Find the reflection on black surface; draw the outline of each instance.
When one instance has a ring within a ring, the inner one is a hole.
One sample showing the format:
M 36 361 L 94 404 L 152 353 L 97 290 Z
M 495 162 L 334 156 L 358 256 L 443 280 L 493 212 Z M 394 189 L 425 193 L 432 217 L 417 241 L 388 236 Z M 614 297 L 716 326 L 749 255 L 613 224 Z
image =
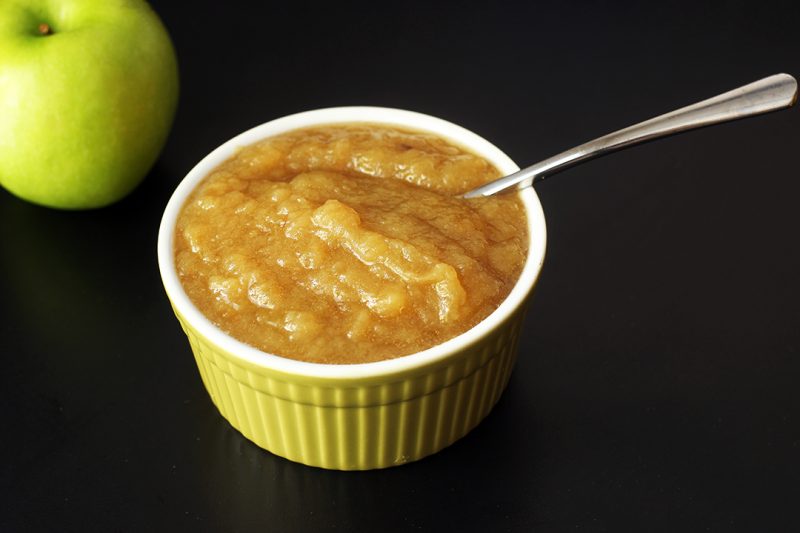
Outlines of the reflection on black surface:
M 160 287 L 155 266 L 155 242 L 162 195 L 164 176 L 154 171 L 147 180 L 132 196 L 109 208 L 91 211 L 60 211 L 39 207 L 5 195 L 0 212 L 0 263 L 3 267 L 4 286 L 12 291 L 4 296 L 4 306 L 25 330 L 27 338 L 48 351 L 56 350 L 74 355 L 99 340 L 109 348 L 131 335 L 137 324 L 137 317 L 146 311 L 146 295 Z
M 110 468 L 106 461 L 123 461 L 119 456 L 132 439 L 142 439 L 142 429 L 131 435 L 131 426 L 153 411 L 145 402 L 159 399 L 153 392 L 153 379 L 176 363 L 171 357 L 179 331 L 161 287 L 155 259 L 155 246 L 158 221 L 171 185 L 166 176 L 156 168 L 133 194 L 114 206 L 94 211 L 59 211 L 28 204 L 0 190 L 0 265 L 3 291 L 0 300 L 0 326 L 4 331 L 0 385 L 6 398 L 0 414 L 12 433 L 10 443 L 14 458 L 1 473 L 0 482 L 9 482 L 25 501 L 36 502 L 69 463 L 84 475 L 94 464 Z M 106 424 L 106 429 L 93 435 L 98 423 Z M 175 336 L 164 334 L 175 328 Z M 16 435 L 25 439 L 16 443 Z
M 182 97 L 173 133 L 158 167 L 130 197 L 106 210 L 67 214 L 25 204 L 0 190 L 0 374 L 2 437 L 0 441 L 0 531 L 536 531 L 798 531 L 797 498 L 800 475 L 800 314 L 799 179 L 800 116 L 797 109 L 676 137 L 592 162 L 544 183 L 537 189 L 548 219 L 548 254 L 511 383 L 494 412 L 467 437 L 430 459 L 375 472 L 330 472 L 288 462 L 250 444 L 222 419 L 204 392 L 194 361 L 161 288 L 155 260 L 155 237 L 161 211 L 179 178 L 215 145 L 257 123 L 297 111 L 337 105 L 385 105 L 431 113 L 475 130 L 521 163 L 533 162 L 589 138 L 773 72 L 800 73 L 798 1 L 727 2 L 724 9 L 708 3 L 513 2 L 401 5 L 331 3 L 311 9 L 304 3 L 193 2 L 190 18 L 184 2 L 150 0 L 172 34 L 181 61 Z
M 356 472 L 333 471 L 297 464 L 264 451 L 247 440 L 218 415 L 206 421 L 204 432 L 213 441 L 195 449 L 203 456 L 193 456 L 192 461 L 206 466 L 197 475 L 196 483 L 204 487 L 208 516 L 201 517 L 213 524 L 246 529 L 255 525 L 247 521 L 256 517 L 269 517 L 269 529 L 277 531 L 312 531 L 334 527 L 344 530 L 365 531 L 392 530 L 399 527 L 419 527 L 435 519 L 438 513 L 452 513 L 454 524 L 471 525 L 488 532 L 498 524 L 483 523 L 486 507 L 505 507 L 510 518 L 517 513 L 501 495 L 504 486 L 510 483 L 522 490 L 527 486 L 526 477 L 532 480 L 533 462 L 509 453 L 509 439 L 525 440 L 531 437 L 529 429 L 515 428 L 516 422 L 507 401 L 502 398 L 494 412 L 469 435 L 445 450 L 421 461 L 383 470 Z M 468 485 L 464 481 L 464 470 L 470 473 Z M 535 454 L 535 443 L 530 442 L 531 451 Z M 468 507 L 463 504 L 465 500 L 472 502 Z

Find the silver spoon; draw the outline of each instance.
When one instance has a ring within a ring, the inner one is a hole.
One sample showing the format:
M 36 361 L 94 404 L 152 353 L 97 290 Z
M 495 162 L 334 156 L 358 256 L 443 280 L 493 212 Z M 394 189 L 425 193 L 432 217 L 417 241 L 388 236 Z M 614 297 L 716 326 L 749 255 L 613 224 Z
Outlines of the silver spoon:
M 608 153 L 647 141 L 705 126 L 716 124 L 785 108 L 792 106 L 797 98 L 797 81 L 789 74 L 776 74 L 711 98 L 679 109 L 595 139 L 472 190 L 462 196 L 469 198 L 491 195 L 514 188 L 524 188 L 542 180 L 551 175 L 572 166 Z

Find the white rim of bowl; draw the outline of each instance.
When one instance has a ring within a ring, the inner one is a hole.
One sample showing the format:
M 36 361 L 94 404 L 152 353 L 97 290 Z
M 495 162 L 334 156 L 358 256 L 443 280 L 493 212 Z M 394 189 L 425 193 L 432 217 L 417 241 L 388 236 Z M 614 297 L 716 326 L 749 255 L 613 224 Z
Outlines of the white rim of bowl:
M 174 266 L 174 230 L 177 217 L 188 196 L 202 179 L 241 148 L 268 137 L 299 128 L 328 124 L 364 122 L 389 125 L 436 134 L 485 158 L 506 176 L 520 168 L 502 151 L 475 133 L 448 121 L 421 113 L 392 108 L 357 106 L 328 108 L 297 113 L 270 121 L 243 132 L 215 149 L 198 163 L 181 181 L 166 206 L 159 229 L 158 242 L 158 260 L 163 284 L 170 300 L 181 315 L 210 341 L 227 352 L 248 362 L 284 373 L 309 377 L 346 380 L 394 375 L 439 361 L 476 342 L 494 329 L 518 308 L 536 283 L 544 260 L 546 245 L 546 228 L 542 207 L 532 186 L 520 191 L 527 217 L 530 241 L 528 255 L 519 279 L 508 296 L 495 311 L 469 330 L 440 344 L 416 353 L 376 362 L 349 364 L 333 364 L 306 362 L 264 352 L 232 337 L 216 326 L 197 309 L 183 289 Z

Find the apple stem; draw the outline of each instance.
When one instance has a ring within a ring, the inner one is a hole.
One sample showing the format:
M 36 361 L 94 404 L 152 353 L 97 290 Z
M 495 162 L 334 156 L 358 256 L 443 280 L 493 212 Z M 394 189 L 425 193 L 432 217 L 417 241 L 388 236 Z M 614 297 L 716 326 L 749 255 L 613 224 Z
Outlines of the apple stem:
M 38 32 L 43 36 L 50 35 L 52 34 L 52 30 L 50 26 L 46 23 L 40 23 L 38 27 Z

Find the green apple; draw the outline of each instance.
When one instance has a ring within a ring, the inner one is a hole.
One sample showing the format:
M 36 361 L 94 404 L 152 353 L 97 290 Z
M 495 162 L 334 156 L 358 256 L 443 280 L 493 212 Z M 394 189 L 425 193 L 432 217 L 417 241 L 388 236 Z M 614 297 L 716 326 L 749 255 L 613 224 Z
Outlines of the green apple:
M 0 0 L 0 183 L 13 194 L 38 204 L 65 209 L 86 209 L 107 205 L 125 196 L 142 180 L 154 163 L 165 142 L 172 123 L 178 98 L 178 68 L 173 46 L 159 18 L 144 0 Z

